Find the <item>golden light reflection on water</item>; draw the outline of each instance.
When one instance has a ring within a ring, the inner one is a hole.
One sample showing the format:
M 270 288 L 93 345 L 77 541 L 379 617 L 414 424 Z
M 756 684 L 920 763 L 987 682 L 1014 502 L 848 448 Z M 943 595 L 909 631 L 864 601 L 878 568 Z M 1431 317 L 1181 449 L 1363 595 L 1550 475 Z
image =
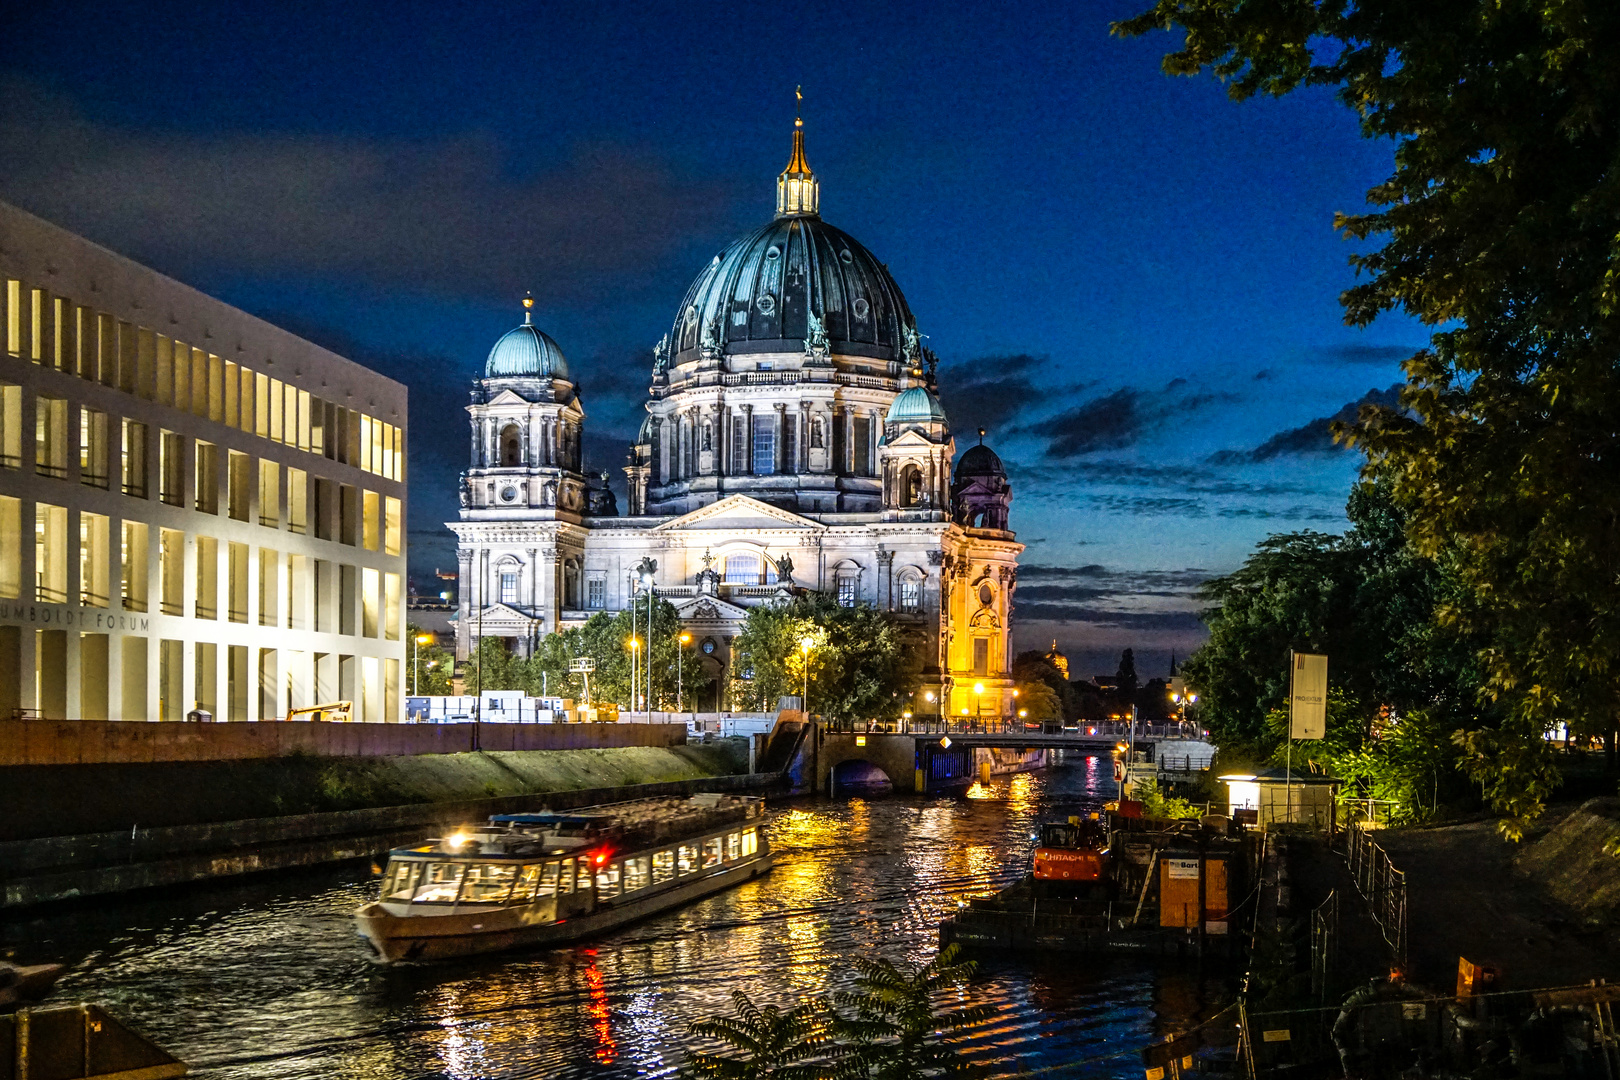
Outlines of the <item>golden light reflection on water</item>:
M 593 948 L 583 951 L 590 961 L 583 975 L 589 996 L 586 1012 L 590 1017 L 596 1040 L 595 1059 L 602 1064 L 609 1064 L 617 1058 L 618 1046 L 612 1032 L 612 1011 L 609 1005 L 605 981 L 596 960 L 597 950 Z

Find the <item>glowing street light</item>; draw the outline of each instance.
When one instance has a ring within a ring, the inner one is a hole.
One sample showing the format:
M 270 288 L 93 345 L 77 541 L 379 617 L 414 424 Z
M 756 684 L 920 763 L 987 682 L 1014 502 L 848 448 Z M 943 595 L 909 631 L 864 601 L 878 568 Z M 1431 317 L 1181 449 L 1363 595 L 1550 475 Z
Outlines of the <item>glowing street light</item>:
M 679 635 L 678 668 L 677 712 L 683 712 L 683 678 L 684 650 L 691 640 L 691 635 L 683 630 Z
M 810 713 L 808 706 L 808 689 L 810 656 L 814 643 L 812 638 L 807 635 L 800 640 L 800 648 L 804 664 L 803 697 L 801 703 L 807 720 Z
M 432 644 L 434 640 L 434 635 L 425 632 L 413 636 L 413 696 L 420 696 L 419 679 L 420 665 L 418 651 L 418 646 Z

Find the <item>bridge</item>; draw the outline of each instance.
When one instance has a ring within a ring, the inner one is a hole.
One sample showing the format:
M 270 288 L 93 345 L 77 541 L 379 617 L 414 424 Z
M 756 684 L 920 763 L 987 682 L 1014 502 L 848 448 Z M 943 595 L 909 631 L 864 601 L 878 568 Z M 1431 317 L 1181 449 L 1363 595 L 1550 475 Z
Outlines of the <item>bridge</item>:
M 968 785 L 977 777 L 977 750 L 1026 752 L 1059 749 L 1091 756 L 1111 755 L 1123 742 L 1156 761 L 1160 746 L 1199 739 L 1205 734 L 1194 725 L 1138 723 L 1133 736 L 1129 722 L 1095 723 L 1066 728 L 1056 725 L 1039 726 L 1016 720 L 950 721 L 912 719 L 889 725 L 816 722 L 779 725 L 765 756 L 777 758 L 792 777 L 795 791 L 829 792 L 861 775 L 874 780 L 878 772 L 897 790 L 911 790 L 920 793 Z M 791 740 L 791 748 L 778 740 Z

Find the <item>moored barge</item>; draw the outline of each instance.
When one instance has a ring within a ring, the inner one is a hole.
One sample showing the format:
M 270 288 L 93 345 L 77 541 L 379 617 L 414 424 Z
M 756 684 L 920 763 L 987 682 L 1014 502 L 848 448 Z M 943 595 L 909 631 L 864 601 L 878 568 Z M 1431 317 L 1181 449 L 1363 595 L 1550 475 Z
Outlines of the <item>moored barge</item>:
M 549 947 L 573 943 L 693 901 L 769 871 L 772 862 L 764 833 L 764 801 L 757 797 L 701 794 L 683 798 L 646 799 L 563 812 L 494 815 L 487 824 L 391 852 L 379 898 L 356 911 L 357 929 L 371 947 L 373 961 L 384 964 L 448 959 L 524 947 Z

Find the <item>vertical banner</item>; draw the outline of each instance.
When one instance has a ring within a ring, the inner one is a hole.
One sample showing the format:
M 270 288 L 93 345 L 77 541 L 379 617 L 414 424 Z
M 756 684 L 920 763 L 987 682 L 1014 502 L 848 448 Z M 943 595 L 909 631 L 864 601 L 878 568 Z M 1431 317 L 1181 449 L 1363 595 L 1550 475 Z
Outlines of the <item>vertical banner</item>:
M 1327 659 L 1325 655 L 1293 653 L 1292 660 L 1290 710 L 1290 739 L 1319 740 L 1325 736 L 1325 716 L 1327 689 Z

